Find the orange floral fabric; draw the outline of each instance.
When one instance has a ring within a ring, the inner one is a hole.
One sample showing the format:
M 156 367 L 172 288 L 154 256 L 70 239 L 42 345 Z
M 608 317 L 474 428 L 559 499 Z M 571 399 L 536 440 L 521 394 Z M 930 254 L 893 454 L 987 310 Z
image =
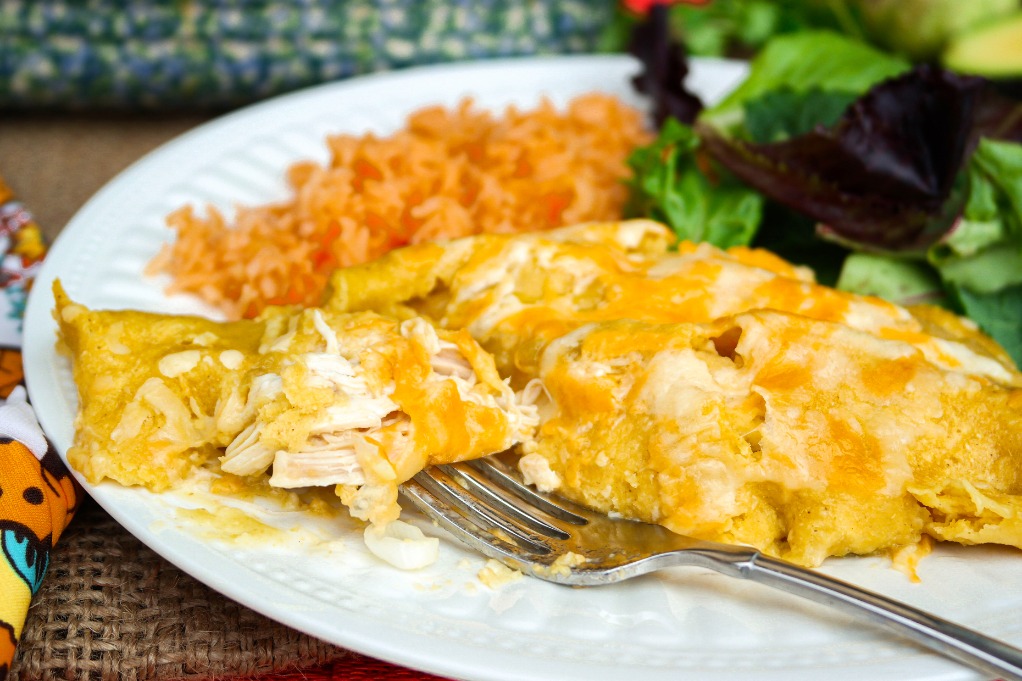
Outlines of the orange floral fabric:
M 21 358 L 22 316 L 28 293 L 45 251 L 41 230 L 0 177 L 0 681 L 6 677 L 14 658 L 16 648 L 32 597 L 38 590 L 49 564 L 51 550 L 72 518 L 81 498 L 81 491 L 46 438 L 27 399 L 23 383 L 24 376 Z

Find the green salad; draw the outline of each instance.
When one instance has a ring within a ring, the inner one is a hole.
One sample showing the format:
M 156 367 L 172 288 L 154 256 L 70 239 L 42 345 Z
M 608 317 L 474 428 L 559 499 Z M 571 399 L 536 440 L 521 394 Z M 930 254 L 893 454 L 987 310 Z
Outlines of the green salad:
M 902 304 L 939 304 L 971 318 L 1022 364 L 1022 100 L 1013 99 L 987 79 L 952 71 L 930 62 L 912 59 L 831 29 L 783 32 L 765 41 L 750 62 L 748 77 L 722 101 L 708 108 L 693 105 L 690 93 L 680 98 L 674 76 L 687 73 L 686 54 L 666 31 L 645 26 L 633 51 L 647 66 L 636 87 L 667 104 L 657 107 L 658 139 L 632 154 L 629 214 L 649 216 L 669 224 L 681 239 L 709 242 L 721 247 L 748 245 L 768 248 L 793 261 L 813 267 L 820 281 L 852 292 L 877 295 Z

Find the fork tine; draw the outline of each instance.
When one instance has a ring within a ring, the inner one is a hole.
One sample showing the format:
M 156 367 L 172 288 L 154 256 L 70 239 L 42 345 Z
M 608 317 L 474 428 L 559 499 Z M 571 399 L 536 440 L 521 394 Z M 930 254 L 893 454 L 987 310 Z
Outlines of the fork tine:
M 467 461 L 463 464 L 479 472 L 499 488 L 538 509 L 548 516 L 577 526 L 587 525 L 592 513 L 565 500 L 553 501 L 550 497 L 526 485 L 517 473 L 503 462 L 499 462 L 491 458 Z
M 560 518 L 549 513 L 542 513 L 552 522 L 547 522 L 543 517 L 530 513 L 533 509 L 523 508 L 522 498 L 506 488 L 500 479 L 492 480 L 500 473 L 486 467 L 477 467 L 464 462 L 463 464 L 443 467 L 444 471 L 457 479 L 465 489 L 475 494 L 482 499 L 495 511 L 507 516 L 517 524 L 533 532 L 549 537 L 562 540 L 568 539 L 571 534 L 553 524 Z
M 504 542 L 475 523 L 464 518 L 456 508 L 447 504 L 440 498 L 432 493 L 414 477 L 402 484 L 401 491 L 416 507 L 439 526 L 451 534 L 469 548 L 512 567 L 516 566 L 520 561 L 516 558 L 518 550 L 513 546 Z
M 500 557 L 522 557 L 523 552 L 533 557 L 551 554 L 552 550 L 543 537 L 515 524 L 481 500 L 473 496 L 441 467 L 430 467 L 416 475 L 412 480 L 405 483 L 405 491 L 415 504 L 434 520 L 471 544 L 475 548 L 491 555 L 485 548 L 498 544 L 502 546 Z

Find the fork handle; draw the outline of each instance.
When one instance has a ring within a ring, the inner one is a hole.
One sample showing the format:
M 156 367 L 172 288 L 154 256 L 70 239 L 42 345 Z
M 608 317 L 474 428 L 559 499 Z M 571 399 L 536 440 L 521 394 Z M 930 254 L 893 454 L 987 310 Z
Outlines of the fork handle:
M 737 566 L 741 577 L 826 605 L 856 616 L 862 616 L 918 643 L 981 671 L 993 674 L 1007 681 L 1022 681 L 1022 651 L 995 639 L 918 609 L 820 573 L 759 554 Z

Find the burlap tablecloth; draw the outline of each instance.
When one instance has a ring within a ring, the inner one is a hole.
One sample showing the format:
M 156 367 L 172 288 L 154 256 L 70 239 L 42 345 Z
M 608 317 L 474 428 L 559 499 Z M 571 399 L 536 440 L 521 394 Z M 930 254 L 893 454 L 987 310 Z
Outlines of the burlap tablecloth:
M 33 601 L 9 679 L 13 681 L 216 678 L 237 680 L 249 678 L 313 679 L 428 678 L 422 675 L 371 660 L 289 629 L 223 597 L 162 559 L 123 529 L 94 502 L 87 501 L 53 552 L 48 573 Z M 206 120 L 205 116 L 101 115 L 76 114 L 28 115 L 0 114 L 0 166 L 8 183 L 33 214 L 51 243 L 74 213 L 108 180 L 157 145 Z
M 132 681 L 143 679 L 216 678 L 239 676 L 257 677 L 272 672 L 282 672 L 343 659 L 351 653 L 280 625 L 224 597 L 175 568 L 129 534 L 92 501 L 88 501 L 56 547 L 48 573 L 30 609 L 10 681 L 41 681 L 51 679 L 122 679 Z

